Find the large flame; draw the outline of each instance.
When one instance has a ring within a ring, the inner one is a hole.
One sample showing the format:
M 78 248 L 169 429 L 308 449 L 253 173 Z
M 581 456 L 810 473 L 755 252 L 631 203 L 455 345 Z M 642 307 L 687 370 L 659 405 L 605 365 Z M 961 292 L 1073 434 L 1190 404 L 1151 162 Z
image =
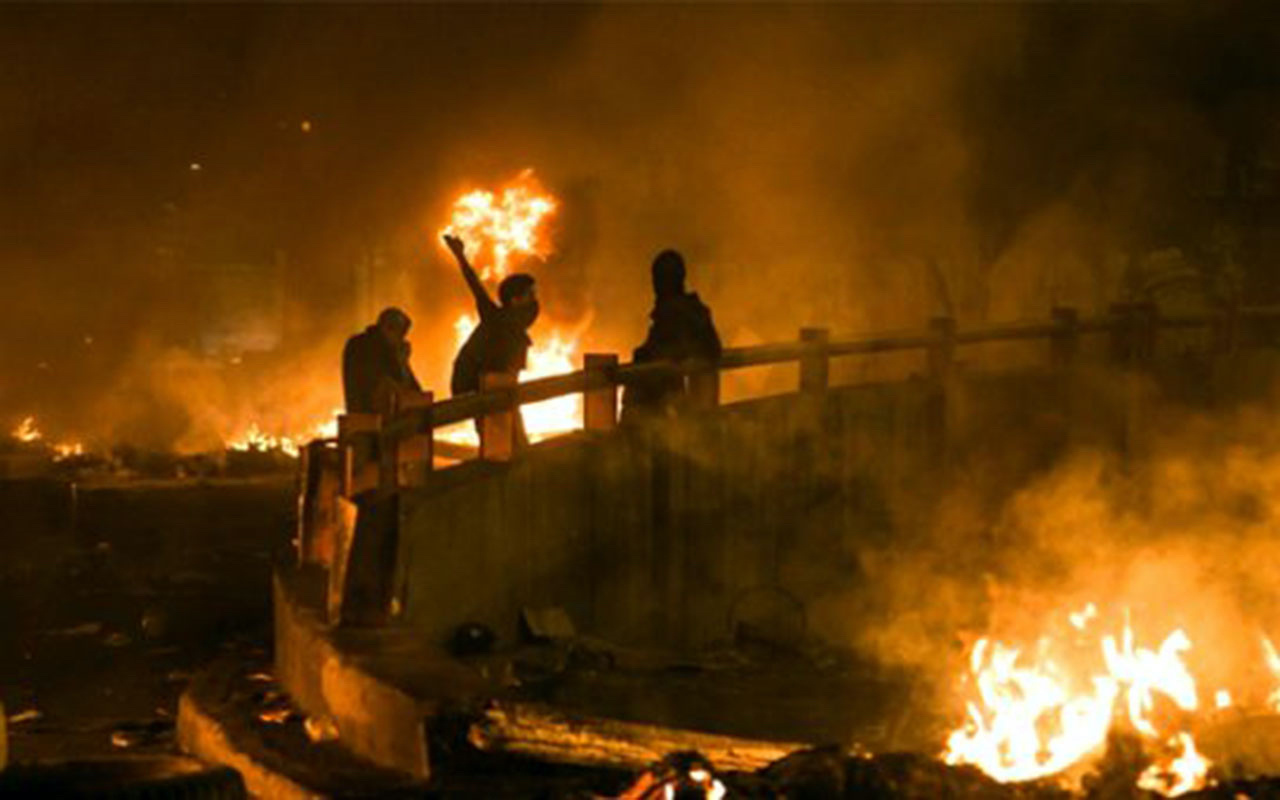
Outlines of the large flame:
M 546 258 L 552 252 L 547 222 L 558 207 L 558 201 L 541 187 L 531 169 L 526 169 L 512 181 L 496 191 L 477 189 L 465 193 L 454 202 L 450 223 L 440 232 L 458 236 L 466 243 L 471 261 L 483 279 L 492 285 L 508 274 L 515 259 L 526 257 Z M 580 331 L 570 332 L 553 325 L 535 331 L 526 369 L 521 374 L 522 381 L 571 372 L 576 368 Z M 582 402 L 579 396 L 567 396 L 522 407 L 521 411 L 527 433 L 534 441 L 581 427 Z M 455 352 L 460 348 L 477 324 L 474 314 L 461 314 L 455 322 Z M 450 440 L 474 443 L 476 439 L 473 426 L 463 425 L 446 432 L 444 436 Z
M 475 189 L 464 194 L 454 202 L 450 222 L 440 233 L 455 235 L 467 243 L 471 259 L 484 281 L 496 281 L 507 276 L 513 258 L 531 256 L 545 258 L 550 252 L 549 236 L 545 223 L 558 207 L 557 200 L 543 189 L 530 169 L 526 169 L 500 190 Z
M 579 351 L 579 335 L 552 327 L 547 333 L 533 336 L 535 340 L 529 351 L 527 368 L 521 373 L 522 381 L 574 372 L 576 355 Z M 580 395 L 567 395 L 538 403 L 522 406 L 521 411 L 526 431 L 532 442 L 577 429 L 582 426 L 582 399 Z M 456 346 L 460 348 L 477 324 L 475 315 L 463 314 L 455 321 Z M 475 428 L 469 424 L 452 428 L 445 437 L 453 441 L 476 444 Z
M 1138 735 L 1152 754 L 1152 764 L 1138 778 L 1138 787 L 1174 796 L 1206 786 L 1210 762 L 1198 752 L 1190 726 L 1191 714 L 1200 709 L 1199 692 L 1185 658 L 1193 643 L 1183 629 L 1172 630 L 1155 649 L 1139 646 L 1127 615 L 1119 636 L 1088 634 L 1089 623 L 1098 615 L 1092 604 L 1083 611 L 1069 615 L 1074 635 L 1040 638 L 1032 652 L 984 638 L 977 641 L 970 652 L 970 676 L 977 695 L 968 702 L 968 721 L 949 736 L 944 757 L 948 763 L 972 763 L 999 781 L 1029 781 L 1059 774 L 1103 753 L 1110 730 L 1118 725 Z M 1214 694 L 1218 708 L 1230 705 L 1230 694 L 1223 688 Z

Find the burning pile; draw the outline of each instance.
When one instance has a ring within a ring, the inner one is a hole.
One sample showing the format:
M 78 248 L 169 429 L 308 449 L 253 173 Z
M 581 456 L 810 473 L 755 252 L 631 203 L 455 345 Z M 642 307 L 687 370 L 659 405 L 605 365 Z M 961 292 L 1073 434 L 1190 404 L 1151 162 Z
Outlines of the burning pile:
M 294 458 L 298 456 L 300 448 L 313 439 L 324 439 L 336 437 L 338 432 L 337 417 L 342 413 L 340 409 L 335 409 L 331 417 L 310 427 L 306 432 L 295 435 L 274 435 L 264 432 L 256 422 L 251 422 L 245 430 L 228 441 L 227 448 L 232 451 L 265 453 L 278 451 Z
M 550 237 L 547 225 L 558 206 L 557 200 L 542 188 L 531 170 L 527 169 L 497 192 L 480 189 L 469 191 L 454 201 L 450 221 L 439 233 L 459 236 L 467 244 L 471 259 L 482 279 L 493 287 L 511 272 L 521 258 L 547 259 L 551 252 Z M 577 367 L 580 331 L 566 331 L 554 325 L 535 331 L 522 379 L 532 379 L 571 372 Z M 582 411 L 580 397 L 568 396 L 521 408 L 526 430 L 533 440 L 576 429 L 581 425 Z M 456 353 L 478 323 L 473 313 L 463 313 L 455 321 Z M 475 433 L 473 427 L 465 424 L 445 433 L 450 440 L 475 443 Z
M 13 441 L 24 447 L 45 450 L 54 461 L 64 461 L 85 455 L 85 448 L 81 442 L 73 440 L 67 440 L 56 442 L 48 442 L 39 428 L 35 416 L 25 416 L 11 432 L 10 436 Z
M 1126 611 L 1118 634 L 1097 632 L 1099 613 L 1093 603 L 1066 617 L 1070 625 L 1037 640 L 1032 648 L 1022 648 L 982 638 L 969 651 L 967 722 L 949 736 L 944 758 L 950 764 L 973 764 L 1000 782 L 1018 782 L 1055 777 L 1070 786 L 1104 754 L 1110 737 L 1118 733 L 1139 741 L 1149 766 L 1137 777 L 1138 788 L 1174 797 L 1212 784 L 1210 760 L 1198 751 L 1196 733 L 1233 711 L 1233 697 L 1248 698 L 1257 710 L 1274 711 L 1277 694 L 1264 698 L 1219 687 L 1211 691 L 1197 684 L 1187 657 L 1194 644 L 1184 629 L 1174 629 L 1154 647 L 1140 645 Z M 1264 662 L 1273 680 L 1280 681 L 1280 658 L 1265 635 L 1259 645 L 1259 662 Z

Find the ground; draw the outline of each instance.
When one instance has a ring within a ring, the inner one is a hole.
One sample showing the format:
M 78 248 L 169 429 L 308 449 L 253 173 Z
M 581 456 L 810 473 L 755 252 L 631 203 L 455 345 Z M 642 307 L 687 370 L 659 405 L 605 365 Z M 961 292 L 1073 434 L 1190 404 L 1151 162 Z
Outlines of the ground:
M 37 481 L 0 482 L 0 499 L 7 511 L 0 533 L 0 697 L 10 721 L 10 756 L 14 761 L 170 750 L 178 696 L 194 671 L 231 647 L 266 655 L 270 645 L 270 569 L 273 556 L 288 546 L 293 529 L 294 496 L 291 476 L 215 482 L 140 482 L 93 487 Z

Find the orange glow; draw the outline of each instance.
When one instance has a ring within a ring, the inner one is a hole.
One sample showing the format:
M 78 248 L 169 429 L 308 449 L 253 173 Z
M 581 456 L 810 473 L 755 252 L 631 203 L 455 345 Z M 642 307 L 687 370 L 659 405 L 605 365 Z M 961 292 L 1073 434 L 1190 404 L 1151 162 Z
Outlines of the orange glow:
M 525 256 L 544 258 L 551 252 L 545 223 L 558 207 L 556 199 L 542 189 L 531 169 L 526 169 L 508 184 L 497 191 L 477 189 L 465 193 L 454 202 L 449 224 L 439 233 L 459 236 L 467 244 L 469 256 L 484 281 L 499 281 L 509 273 L 514 258 Z
M 26 443 L 38 441 L 43 435 L 36 426 L 34 416 L 26 416 L 12 432 L 12 436 L 19 441 Z
M 62 461 L 67 459 L 85 455 L 85 450 L 83 444 L 79 442 L 65 442 L 52 445 L 53 455 L 54 461 Z
M 522 381 L 573 372 L 580 344 L 578 335 L 552 328 L 546 335 L 534 336 L 535 342 L 529 351 L 527 369 L 521 373 Z M 582 397 L 576 394 L 569 395 L 522 407 L 521 412 L 526 431 L 531 441 L 537 441 L 580 428 L 582 424 Z M 442 438 L 462 444 L 478 444 L 478 439 L 474 427 L 468 423 L 442 432 Z M 461 347 L 478 322 L 474 315 L 462 314 L 455 322 L 456 349 Z
M 552 252 L 547 223 L 558 207 L 558 201 L 541 187 L 531 169 L 526 169 L 512 181 L 496 191 L 476 189 L 461 195 L 453 205 L 450 221 L 440 234 L 458 235 L 466 244 L 469 258 L 483 280 L 491 285 L 508 275 L 518 257 L 546 258 Z M 526 368 L 519 377 L 526 380 L 567 373 L 576 369 L 580 351 L 579 332 L 568 332 L 554 326 L 534 334 Z M 521 411 L 527 433 L 532 442 L 581 427 L 582 401 L 580 396 L 567 396 L 522 407 Z M 461 314 L 454 323 L 456 353 L 478 323 L 474 314 Z M 460 443 L 477 444 L 474 426 L 466 423 L 441 432 L 442 438 Z
M 977 694 L 967 704 L 968 722 L 950 735 L 943 758 L 950 764 L 973 763 L 995 779 L 1011 783 L 1057 775 L 1102 754 L 1111 727 L 1121 724 L 1135 731 L 1155 754 L 1138 786 L 1170 796 L 1205 787 L 1210 764 L 1197 750 L 1190 732 L 1182 728 L 1188 715 L 1200 708 L 1197 687 L 1184 657 L 1193 645 L 1185 630 L 1173 630 L 1155 649 L 1139 646 L 1127 617 L 1120 636 L 1102 635 L 1073 643 L 1043 636 L 1030 652 L 984 638 L 975 643 L 970 654 L 970 678 Z M 1097 613 L 1092 604 L 1084 612 L 1068 615 L 1073 628 L 1082 634 Z M 1221 689 L 1217 694 L 1218 705 L 1231 702 Z M 1176 711 L 1157 715 L 1158 706 Z
M 341 409 L 335 409 L 331 417 L 324 421 L 313 424 L 309 429 L 293 434 L 284 434 L 274 435 L 264 432 L 256 422 L 250 422 L 242 432 L 230 438 L 226 445 L 228 449 L 244 452 L 262 452 L 279 451 L 296 458 L 301 448 L 314 439 L 333 438 L 337 436 L 337 416 L 341 413 Z

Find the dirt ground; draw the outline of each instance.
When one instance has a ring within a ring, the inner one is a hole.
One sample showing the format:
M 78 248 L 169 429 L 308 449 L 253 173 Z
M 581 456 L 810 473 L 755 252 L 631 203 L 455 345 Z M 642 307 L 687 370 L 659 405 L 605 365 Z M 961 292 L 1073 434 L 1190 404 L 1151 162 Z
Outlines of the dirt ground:
M 289 546 L 294 516 L 293 477 L 278 477 L 204 482 L 154 482 L 91 487 L 48 481 L 0 482 L 0 632 L 0 700 L 9 719 L 10 756 L 13 761 L 166 751 L 172 747 L 177 700 L 191 673 L 226 649 L 270 651 L 270 571 L 273 555 Z

